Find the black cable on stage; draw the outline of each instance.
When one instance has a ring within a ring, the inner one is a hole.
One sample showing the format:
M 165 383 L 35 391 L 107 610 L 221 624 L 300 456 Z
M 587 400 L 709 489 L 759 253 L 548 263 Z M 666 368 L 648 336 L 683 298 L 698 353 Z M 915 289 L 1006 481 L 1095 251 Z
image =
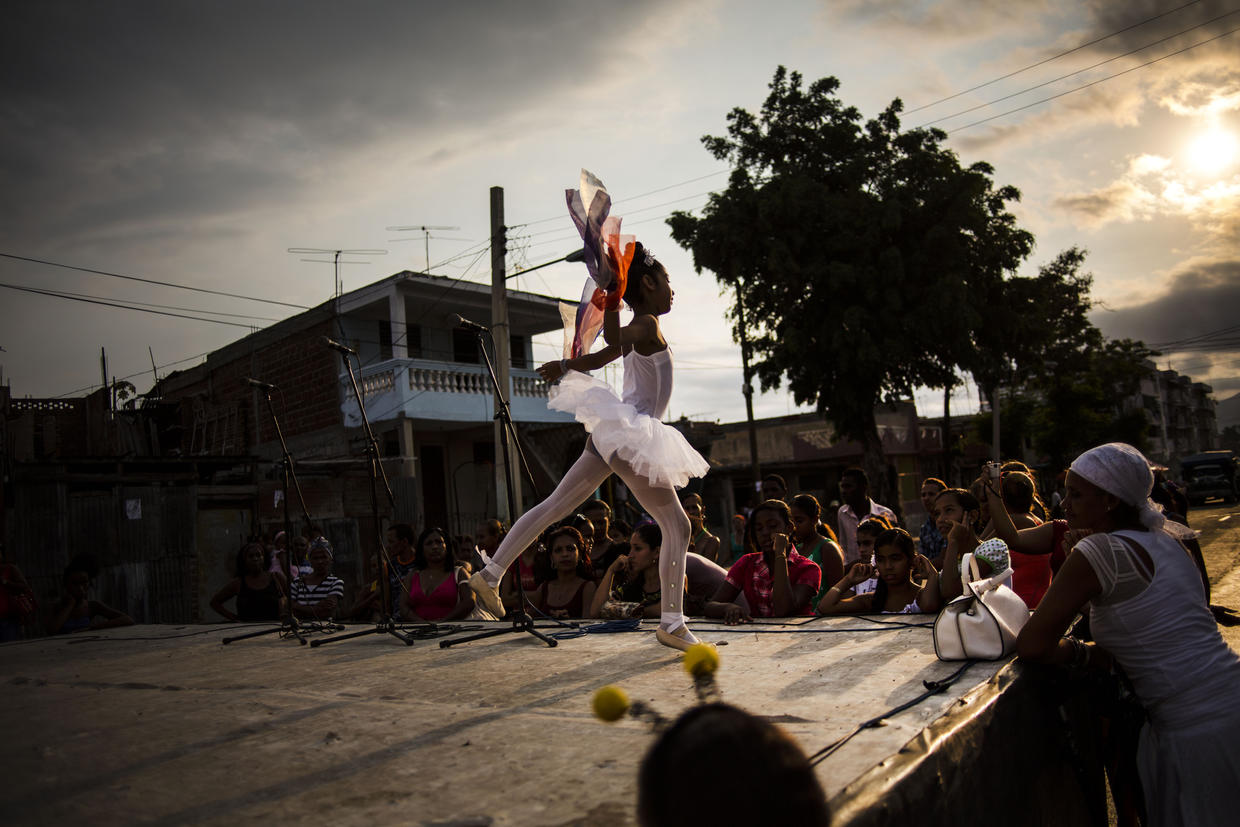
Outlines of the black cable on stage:
M 927 690 L 912 699 L 860 724 L 847 734 L 809 756 L 810 764 L 816 765 L 837 751 L 855 736 L 865 729 L 879 727 L 884 720 L 910 708 L 937 694 L 942 693 L 957 681 L 966 670 L 979 661 L 967 660 L 957 670 L 942 680 L 934 681 L 922 681 Z

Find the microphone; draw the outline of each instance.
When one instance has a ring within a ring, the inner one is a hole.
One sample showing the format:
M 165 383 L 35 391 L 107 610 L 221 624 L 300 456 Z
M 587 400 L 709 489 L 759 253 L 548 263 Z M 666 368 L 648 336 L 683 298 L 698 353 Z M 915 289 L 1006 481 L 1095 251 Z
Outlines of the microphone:
M 357 355 L 356 351 L 348 346 L 334 340 L 329 337 L 324 336 L 323 341 L 326 346 L 343 354 L 355 356 Z
M 467 319 L 458 314 L 450 314 L 449 319 L 455 327 L 470 331 L 478 334 L 489 333 L 490 329 L 486 326 Z
M 258 380 L 253 378 L 247 377 L 245 380 L 249 385 L 266 391 L 277 389 L 276 385 Z

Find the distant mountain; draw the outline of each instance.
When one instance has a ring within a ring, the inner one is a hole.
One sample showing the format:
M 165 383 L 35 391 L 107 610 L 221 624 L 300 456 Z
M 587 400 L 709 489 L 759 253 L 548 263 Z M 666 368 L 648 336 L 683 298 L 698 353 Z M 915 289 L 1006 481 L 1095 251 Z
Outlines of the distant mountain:
M 1230 397 L 1217 403 L 1216 408 L 1217 427 L 1220 432 L 1228 426 L 1240 425 L 1240 391 Z

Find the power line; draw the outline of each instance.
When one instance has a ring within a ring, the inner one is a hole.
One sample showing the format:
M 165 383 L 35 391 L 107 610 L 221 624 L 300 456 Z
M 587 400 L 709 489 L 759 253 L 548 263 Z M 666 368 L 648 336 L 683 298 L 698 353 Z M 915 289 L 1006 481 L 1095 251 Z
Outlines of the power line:
M 213 319 L 113 302 L 96 299 L 84 298 L 71 294 L 57 292 L 4 283 L 0 283 L 0 287 L 53 297 L 112 307 L 192 320 L 208 322 L 253 330 L 256 326 L 227 321 L 219 319 Z
M 278 305 L 305 310 L 308 306 L 209 289 L 138 277 L 71 265 L 45 260 L 0 252 L 0 257 L 111 277 L 161 286 L 170 287 L 203 293 Z
M 1236 9 L 1142 46 L 1098 62 L 1091 65 L 1009 94 L 921 124 L 915 129 L 921 129 L 995 104 L 1027 93 L 1099 67 L 1111 62 L 1127 57 L 1183 35 L 1189 32 L 1209 25 L 1227 17 L 1240 13 L 1240 9 Z
M 937 100 L 906 111 L 906 115 L 914 113 L 953 99 L 983 88 L 1071 54 L 1125 32 L 1129 31 L 1198 3 L 1202 0 L 1194 0 L 1188 3 L 1120 29 L 1063 52 L 1036 62 L 1017 70 Z
M 1230 333 L 1240 329 L 1240 325 L 1236 326 L 1232 326 L 1181 339 L 1151 344 L 1150 347 L 1157 348 L 1170 347 L 1182 344 L 1196 342 L 1209 339 L 1225 333 Z
M 691 183 L 730 173 L 732 168 L 727 168 L 658 188 L 636 195 L 627 197 L 613 202 L 613 206 L 633 201 Z M 512 227 L 525 227 L 565 218 L 566 214 L 557 215 L 517 224 Z
M 1004 117 L 1088 88 L 1178 55 L 1240 31 L 1240 26 L 1231 30 L 1175 51 L 1163 56 L 1080 86 L 1034 102 L 974 122 L 948 131 L 949 135 Z
M 209 351 L 157 366 L 156 370 L 160 370 L 182 364 L 186 362 L 203 358 L 209 355 Z M 97 383 L 63 393 L 51 398 L 62 398 L 75 395 L 83 392 L 90 391 L 103 386 Z M 145 369 L 120 378 L 118 381 L 125 381 L 142 376 L 152 371 Z
M 173 306 L 139 301 L 130 299 L 127 304 L 137 306 L 135 309 L 142 307 L 197 313 L 243 319 L 250 319 L 271 322 L 282 321 L 277 317 L 264 317 L 245 314 L 231 313 L 191 307 Z M 35 291 L 47 295 L 78 299 L 97 300 L 105 302 L 110 301 L 109 298 L 65 291 L 52 291 L 41 288 L 29 288 Z M 18 286 L 14 289 L 23 289 Z

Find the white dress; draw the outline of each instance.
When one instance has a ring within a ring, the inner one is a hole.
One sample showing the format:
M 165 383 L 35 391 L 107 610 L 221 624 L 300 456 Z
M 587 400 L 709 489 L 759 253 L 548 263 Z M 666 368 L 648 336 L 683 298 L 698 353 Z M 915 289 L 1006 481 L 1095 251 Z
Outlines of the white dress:
M 1077 544 L 1076 551 L 1083 553 L 1097 576 L 1103 591 L 1090 605 L 1090 627 L 1096 642 L 1114 656 L 1128 675 L 1149 719 L 1140 736 L 1138 764 L 1151 825 L 1235 825 L 1240 817 L 1240 658 L 1225 643 L 1207 606 L 1198 569 L 1178 542 L 1163 531 L 1125 531 L 1091 536 Z M 1135 554 L 1118 536 L 1127 537 L 1145 549 L 1156 567 L 1147 585 Z
M 709 469 L 709 465 L 678 431 L 660 421 L 665 412 L 672 390 L 672 358 L 670 347 L 644 357 L 633 349 L 623 356 L 624 390 L 622 399 L 604 382 L 580 372 L 570 370 L 551 390 L 548 404 L 552 409 L 572 413 L 591 435 L 593 446 L 603 460 L 610 463 L 614 456 L 628 464 L 656 488 L 684 487 L 691 477 L 702 477 Z

